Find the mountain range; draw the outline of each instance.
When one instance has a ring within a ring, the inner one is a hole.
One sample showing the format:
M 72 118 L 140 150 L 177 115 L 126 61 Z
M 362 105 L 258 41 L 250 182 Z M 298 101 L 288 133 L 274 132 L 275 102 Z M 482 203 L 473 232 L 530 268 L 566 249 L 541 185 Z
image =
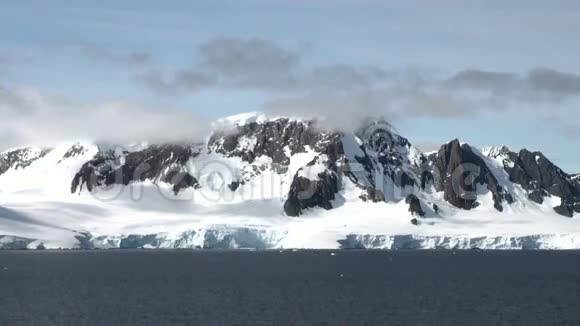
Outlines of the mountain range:
M 29 146 L 12 149 L 0 154 L 0 248 L 40 249 L 45 248 L 235 248 L 270 249 L 310 248 L 439 249 L 578 249 L 580 245 L 580 176 L 566 173 L 540 152 L 523 149 L 515 152 L 504 146 L 478 149 L 456 139 L 442 145 L 437 152 L 422 153 L 384 120 L 371 120 L 352 131 L 347 132 L 325 128 L 314 120 L 266 116 L 257 112 L 219 119 L 207 139 L 199 142 L 110 144 L 74 141 L 47 148 Z

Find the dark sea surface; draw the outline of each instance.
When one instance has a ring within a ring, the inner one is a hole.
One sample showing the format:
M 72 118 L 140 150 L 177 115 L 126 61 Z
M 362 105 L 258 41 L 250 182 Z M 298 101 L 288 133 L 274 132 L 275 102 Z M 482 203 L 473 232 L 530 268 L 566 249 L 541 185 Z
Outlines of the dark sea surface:
M 286 251 L 282 252 L 212 251 L 0 251 L 0 325 L 297 325 L 580 325 L 580 252 L 564 252 L 410 251 L 387 252 L 377 251 Z

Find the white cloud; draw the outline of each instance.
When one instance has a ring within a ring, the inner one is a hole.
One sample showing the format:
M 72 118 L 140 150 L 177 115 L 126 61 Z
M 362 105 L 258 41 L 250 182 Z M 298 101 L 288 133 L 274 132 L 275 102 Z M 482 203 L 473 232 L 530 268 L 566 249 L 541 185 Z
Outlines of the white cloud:
M 112 101 L 94 104 L 85 104 L 69 99 L 46 96 L 33 89 L 20 89 L 14 90 L 0 89 L 0 150 L 15 146 L 28 144 L 41 145 L 50 145 L 61 141 L 82 140 L 123 142 L 136 141 L 150 141 L 154 142 L 175 141 L 200 141 L 207 135 L 209 123 L 204 119 L 189 110 L 172 108 L 152 108 L 124 101 Z
M 300 53 L 283 47 L 273 41 L 253 38 L 230 38 L 218 37 L 209 39 L 198 47 L 193 55 L 197 60 L 191 65 L 171 71 L 150 68 L 138 74 L 135 79 L 148 88 L 163 94 L 194 93 L 210 88 L 256 90 L 281 94 L 298 93 L 316 90 L 335 90 L 339 89 L 347 91 L 370 87 L 377 83 L 385 82 L 391 75 L 377 66 L 345 64 L 335 64 L 310 67 L 302 64 Z
M 86 45 L 81 47 L 81 51 L 86 54 L 90 58 L 97 60 L 107 62 L 119 65 L 134 66 L 142 66 L 147 65 L 151 63 L 151 55 L 145 52 L 134 51 L 126 53 L 120 53 L 109 50 L 105 48 L 94 46 L 90 46 Z
M 526 75 L 520 75 L 512 73 L 484 71 L 480 70 L 465 70 L 457 73 L 442 83 L 445 87 L 457 90 L 467 89 L 479 91 L 491 92 L 492 95 L 505 97 L 509 97 L 520 100 L 531 101 L 555 101 L 567 98 L 580 96 L 580 75 L 571 73 L 558 71 L 553 69 L 540 67 L 530 70 Z

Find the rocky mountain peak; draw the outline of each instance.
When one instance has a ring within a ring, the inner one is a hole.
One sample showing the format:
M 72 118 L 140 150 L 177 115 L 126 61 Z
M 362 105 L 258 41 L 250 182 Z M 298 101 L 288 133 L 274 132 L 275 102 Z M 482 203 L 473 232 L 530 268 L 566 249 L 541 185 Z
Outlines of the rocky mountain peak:
M 47 155 L 52 149 L 50 148 L 43 148 L 26 147 L 22 148 L 10 150 L 0 154 L 0 175 L 5 173 L 11 169 L 17 170 L 19 169 L 23 169 L 29 166 L 34 162 L 39 159 Z
M 469 210 L 475 208 L 479 205 L 477 201 L 479 191 L 478 186 L 483 186 L 492 193 L 495 208 L 499 211 L 503 211 L 503 202 L 513 203 L 513 199 L 512 195 L 506 192 L 481 156 L 476 153 L 469 145 L 461 143 L 456 139 L 442 146 L 435 159 L 434 177 L 436 189 L 444 192 L 444 198 L 451 204 L 456 207 Z
M 127 151 L 120 148 L 104 151 L 100 151 L 89 161 L 84 164 L 74 177 L 71 184 L 71 193 L 82 190 L 84 185 L 89 192 L 100 186 L 109 186 L 114 184 L 127 185 L 133 182 L 142 182 L 147 180 L 157 182 L 163 182 L 173 185 L 176 193 L 181 189 L 198 185 L 196 180 L 187 171 L 186 164 L 190 159 L 200 155 L 200 148 L 191 144 L 165 144 L 161 145 L 151 145 L 141 150 L 133 151 Z
M 481 150 L 482 154 L 488 157 L 496 159 L 496 158 L 505 157 L 512 153 L 512 151 L 508 146 L 504 145 L 499 145 L 501 146 L 495 146 L 485 147 Z
M 286 118 L 278 118 L 273 120 L 261 121 L 252 121 L 241 124 L 235 124 L 234 128 L 224 131 L 217 131 L 213 133 L 208 142 L 208 150 L 229 157 L 240 157 L 244 162 L 253 163 L 257 157 L 269 157 L 276 168 L 283 172 L 289 165 L 291 156 L 311 150 L 318 152 L 323 152 L 336 160 L 342 151 L 339 145 L 339 133 L 331 131 L 324 131 L 316 128 L 313 121 L 294 120 Z
M 347 182 L 358 190 L 356 197 L 369 202 L 408 203 L 419 216 L 438 216 L 435 202 L 442 206 L 441 199 L 458 209 L 473 210 L 486 201 L 481 196 L 490 196 L 494 208 L 500 212 L 517 200 L 524 201 L 529 200 L 543 206 L 546 197 L 561 197 L 561 204 L 553 208 L 561 215 L 570 216 L 580 212 L 580 175 L 568 175 L 540 152 L 532 152 L 525 149 L 515 153 L 506 146 L 490 147 L 480 151 L 456 139 L 444 145 L 436 152 L 427 157 L 413 146 L 409 140 L 398 134 L 388 122 L 379 119 L 367 121 L 366 125 L 352 132 L 323 129 L 313 120 L 280 117 L 270 119 L 260 114 L 249 114 L 221 120 L 205 144 L 141 144 L 137 146 L 121 146 L 105 145 L 96 147 L 80 143 L 59 149 L 53 164 L 66 168 L 68 160 L 78 160 L 70 184 L 70 192 L 90 191 L 113 184 L 126 185 L 136 182 L 164 183 L 171 185 L 176 194 L 185 189 L 196 189 L 208 187 L 189 167 L 218 161 L 232 171 L 232 180 L 222 183 L 233 193 L 241 191 L 260 174 L 279 175 L 289 179 L 284 197 L 284 211 L 291 216 L 301 215 L 308 209 L 318 207 L 332 209 Z M 51 150 L 24 148 L 0 153 L 0 176 L 10 170 L 22 171 L 44 158 Z

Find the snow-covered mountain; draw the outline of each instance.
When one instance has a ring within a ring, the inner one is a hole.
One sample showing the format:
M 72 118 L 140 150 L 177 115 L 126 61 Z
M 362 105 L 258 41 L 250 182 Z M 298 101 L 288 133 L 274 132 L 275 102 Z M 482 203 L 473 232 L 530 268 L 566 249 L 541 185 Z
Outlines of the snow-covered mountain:
M 48 148 L 23 147 L 0 153 L 0 248 L 256 248 L 263 249 L 286 248 L 459 248 L 580 248 L 580 201 L 580 177 L 565 173 L 541 153 L 524 150 L 515 153 L 505 146 L 479 150 L 457 140 L 442 145 L 438 152 L 425 155 L 383 121 L 370 121 L 352 133 L 323 128 L 314 121 L 291 118 L 268 118 L 261 114 L 245 114 L 216 121 L 213 133 L 201 143 L 108 145 L 88 142 L 76 142 Z

